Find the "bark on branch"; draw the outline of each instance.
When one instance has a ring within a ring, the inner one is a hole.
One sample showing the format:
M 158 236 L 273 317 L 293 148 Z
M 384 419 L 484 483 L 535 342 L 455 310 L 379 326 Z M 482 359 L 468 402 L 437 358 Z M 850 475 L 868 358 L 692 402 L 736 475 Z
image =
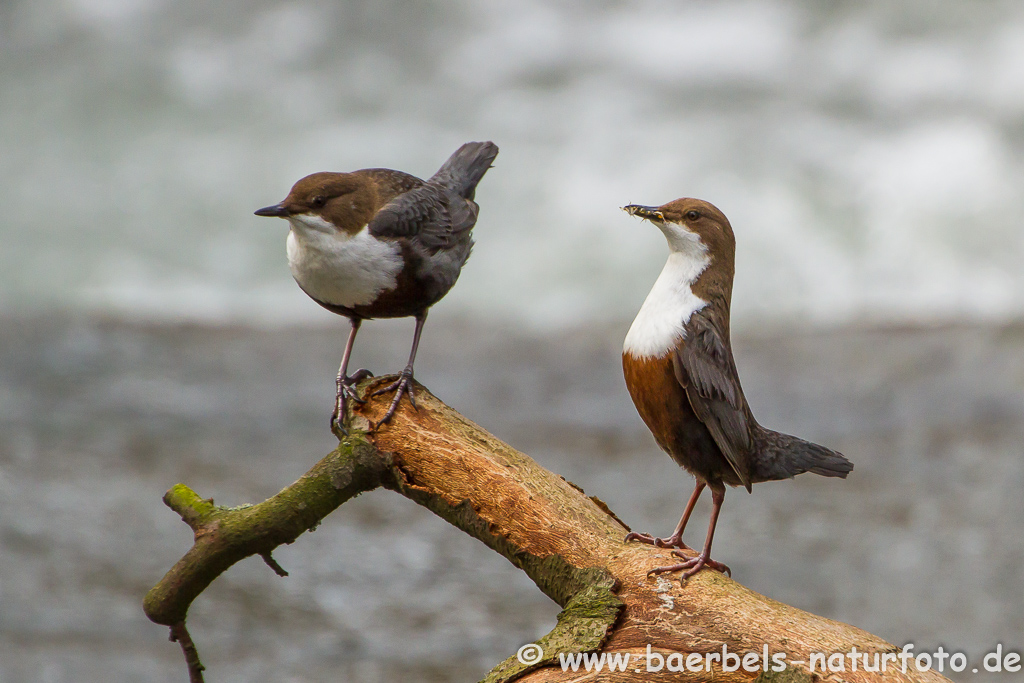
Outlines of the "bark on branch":
M 390 423 L 376 432 L 367 432 L 368 422 L 382 416 L 388 401 L 369 401 L 352 416 L 350 435 L 303 477 L 263 503 L 235 508 L 220 508 L 179 483 L 163 499 L 195 531 L 195 544 L 144 599 L 148 618 L 182 635 L 189 605 L 218 576 L 244 557 L 260 554 L 275 571 L 280 570 L 269 554 L 279 545 L 292 542 L 353 496 L 378 487 L 389 488 L 424 506 L 458 528 L 479 539 L 523 570 L 544 593 L 564 608 L 553 631 L 538 642 L 544 656 L 525 665 L 514 655 L 493 669 L 484 681 L 604 681 L 715 681 L 719 683 L 816 680 L 937 682 L 948 680 L 934 672 L 917 672 L 912 661 L 904 673 L 899 660 L 890 659 L 884 673 L 865 671 L 861 660 L 853 672 L 850 657 L 845 657 L 845 672 L 828 676 L 810 673 L 810 654 L 839 655 L 868 652 L 868 665 L 900 649 L 861 630 L 773 601 L 716 572 L 705 569 L 682 586 L 674 575 L 648 578 L 647 570 L 671 561 L 667 550 L 621 542 L 628 529 L 602 502 L 487 433 L 417 385 L 417 411 L 404 402 Z M 596 651 L 633 654 L 628 670 L 593 674 L 561 670 L 557 655 Z M 724 649 L 737 655 L 785 653 L 785 671 L 728 670 L 711 655 Z M 648 671 L 644 663 L 648 648 L 663 656 L 697 653 L 714 671 Z M 201 680 L 201 665 L 192 643 L 189 670 L 193 680 Z M 367 394 L 388 378 L 366 381 L 360 388 Z

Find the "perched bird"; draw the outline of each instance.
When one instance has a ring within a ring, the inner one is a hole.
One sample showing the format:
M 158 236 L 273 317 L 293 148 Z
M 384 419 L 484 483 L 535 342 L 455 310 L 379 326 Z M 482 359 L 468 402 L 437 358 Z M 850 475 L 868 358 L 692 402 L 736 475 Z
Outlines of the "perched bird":
M 364 369 L 348 376 L 347 368 L 357 332 L 364 319 L 414 316 L 416 320 L 410 359 L 396 382 L 375 392 L 374 396 L 394 391 L 394 398 L 378 426 L 391 419 L 404 392 L 416 407 L 412 384 L 414 360 L 428 310 L 453 287 L 472 249 L 471 231 L 477 220 L 479 206 L 473 201 L 475 188 L 499 152 L 492 142 L 472 142 L 462 145 L 427 182 L 401 171 L 376 168 L 345 173 L 319 172 L 297 181 L 283 202 L 257 210 L 255 215 L 285 218 L 291 224 L 287 240 L 287 255 L 291 272 L 299 287 L 313 300 L 330 311 L 349 318 L 351 327 L 336 382 L 337 394 L 331 421 L 332 430 L 343 432 L 346 398 L 361 402 L 354 390 L 355 383 L 371 374 Z
M 714 532 L 725 494 L 725 484 L 751 489 L 752 483 L 790 478 L 807 470 L 824 476 L 845 478 L 854 466 L 841 454 L 801 439 L 764 428 L 754 419 L 741 388 L 730 344 L 730 305 L 734 271 L 735 239 L 729 221 L 714 205 L 697 199 L 682 198 L 657 207 L 629 205 L 622 208 L 628 213 L 649 220 L 666 235 L 670 251 L 668 260 L 626 335 L 622 357 L 625 381 L 634 404 L 660 447 L 696 478 L 696 485 L 673 535 L 660 539 L 648 534 L 629 533 L 625 541 L 636 540 L 661 547 L 688 549 L 681 540 L 692 510 L 705 487 L 711 488 L 713 507 L 703 550 L 690 560 L 676 549 L 673 553 L 687 561 L 651 570 L 653 574 L 684 570 L 683 581 L 707 566 L 726 573 L 730 568 L 710 558 Z

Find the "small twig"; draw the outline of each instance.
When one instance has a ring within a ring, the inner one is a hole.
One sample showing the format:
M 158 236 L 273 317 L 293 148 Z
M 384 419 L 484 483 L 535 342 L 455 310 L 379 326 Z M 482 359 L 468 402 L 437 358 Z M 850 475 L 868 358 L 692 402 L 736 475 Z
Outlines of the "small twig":
M 260 553 L 260 556 L 267 565 L 280 577 L 286 577 L 289 575 L 287 571 L 282 568 L 279 564 L 272 556 L 269 551 L 264 553 Z
M 212 582 L 235 563 L 247 557 L 273 551 L 277 546 L 290 543 L 314 527 L 333 510 L 358 494 L 381 486 L 382 477 L 391 476 L 391 460 L 375 449 L 362 432 L 354 430 L 353 434 L 297 481 L 262 503 L 231 508 L 217 506 L 182 484 L 175 485 L 165 497 L 165 503 L 180 514 L 194 531 L 195 540 L 192 547 L 144 598 L 143 605 L 146 615 L 154 622 L 168 626 L 184 621 L 190 604 Z
M 204 683 L 204 678 L 202 673 L 205 669 L 199 658 L 197 650 L 186 628 L 184 620 L 170 627 L 170 641 L 179 643 L 183 652 L 189 672 L 189 679 L 190 683 Z

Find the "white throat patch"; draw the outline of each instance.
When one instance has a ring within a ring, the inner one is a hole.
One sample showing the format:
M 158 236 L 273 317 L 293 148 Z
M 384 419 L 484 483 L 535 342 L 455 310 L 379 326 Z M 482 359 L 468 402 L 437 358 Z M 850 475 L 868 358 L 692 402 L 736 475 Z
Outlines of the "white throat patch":
M 396 288 L 398 274 L 404 265 L 398 245 L 373 237 L 365 227 L 354 235 L 338 231 L 328 222 L 317 216 L 303 215 L 288 218 L 291 225 L 287 240 L 287 253 L 289 265 L 294 278 L 309 295 L 322 302 L 347 307 L 371 304 L 381 292 Z
M 702 309 L 708 303 L 694 294 L 690 287 L 711 262 L 704 244 L 698 239 L 688 241 L 684 249 L 672 251 L 662 271 L 629 329 L 624 342 L 624 352 L 638 359 L 650 359 L 662 357 L 678 344 L 685 335 L 685 326 L 693 313 Z M 670 246 L 676 247 L 670 237 Z

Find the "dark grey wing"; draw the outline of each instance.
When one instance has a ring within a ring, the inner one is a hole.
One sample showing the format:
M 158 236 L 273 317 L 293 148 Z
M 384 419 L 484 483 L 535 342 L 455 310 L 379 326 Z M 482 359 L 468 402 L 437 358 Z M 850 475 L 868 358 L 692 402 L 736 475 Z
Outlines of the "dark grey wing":
M 732 353 L 713 322 L 701 312 L 695 312 L 686 325 L 686 339 L 674 350 L 673 365 L 677 380 L 684 388 L 694 413 L 705 425 L 741 483 L 750 491 L 751 452 L 753 448 L 751 428 L 755 426 L 741 389 Z
M 407 238 L 423 246 L 431 253 L 454 246 L 476 223 L 478 207 L 473 201 L 465 199 L 446 188 L 429 183 L 405 192 L 382 207 L 368 225 L 369 232 L 376 237 Z

